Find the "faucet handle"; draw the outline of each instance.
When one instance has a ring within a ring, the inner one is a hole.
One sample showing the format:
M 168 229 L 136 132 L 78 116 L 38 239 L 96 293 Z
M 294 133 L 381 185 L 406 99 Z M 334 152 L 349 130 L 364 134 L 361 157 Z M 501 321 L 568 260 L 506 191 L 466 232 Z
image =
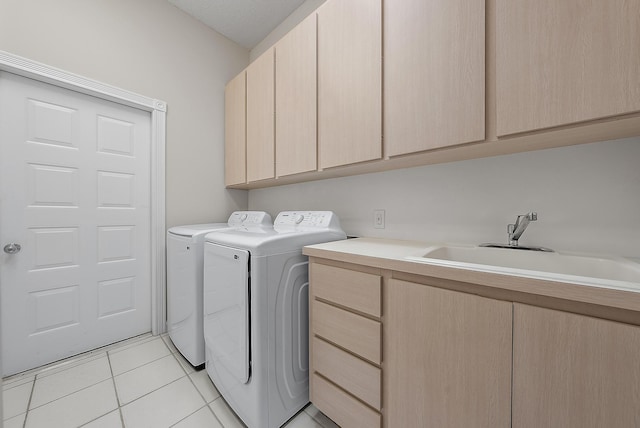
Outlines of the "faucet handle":
M 514 224 L 508 224 L 507 227 L 507 231 L 510 236 L 514 233 L 516 225 Z

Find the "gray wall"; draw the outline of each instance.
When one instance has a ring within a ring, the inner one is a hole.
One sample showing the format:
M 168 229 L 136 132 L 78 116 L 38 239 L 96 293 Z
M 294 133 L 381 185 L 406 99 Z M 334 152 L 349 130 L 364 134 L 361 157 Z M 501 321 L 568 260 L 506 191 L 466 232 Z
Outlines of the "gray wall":
M 327 0 L 306 0 L 295 10 L 278 26 L 250 51 L 250 61 L 253 61 L 272 46 L 298 24 L 325 2 Z
M 226 220 L 230 212 L 247 207 L 247 191 L 224 189 L 224 85 L 248 64 L 249 52 L 165 1 L 153 0 L 59 0 L 54 1 L 22 0 L 0 0 L 0 49 L 74 73 L 167 102 L 167 153 L 166 182 L 167 226 L 210 221 Z
M 346 232 L 351 235 L 456 243 L 507 242 L 506 226 L 515 220 L 516 215 L 533 210 L 538 211 L 538 221 L 531 224 L 521 239 L 522 244 L 547 246 L 558 250 L 612 254 L 640 258 L 640 138 L 627 139 L 458 162 L 255 190 L 249 191 L 249 208 L 267 211 L 274 215 L 283 210 L 332 210 L 337 213 Z M 373 209 L 386 209 L 386 229 L 373 229 Z

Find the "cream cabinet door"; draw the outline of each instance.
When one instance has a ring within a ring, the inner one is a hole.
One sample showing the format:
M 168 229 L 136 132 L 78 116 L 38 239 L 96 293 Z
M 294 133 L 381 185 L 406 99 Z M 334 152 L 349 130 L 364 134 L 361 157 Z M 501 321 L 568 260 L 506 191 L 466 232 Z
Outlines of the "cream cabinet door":
M 246 182 L 246 72 L 243 71 L 226 85 L 225 90 L 225 185 L 229 186 L 238 184 L 242 184 Z
M 640 0 L 612 0 L 604 1 L 582 0 L 496 0 L 497 22 L 497 135 L 505 135 L 536 130 L 640 111 Z
M 247 181 L 252 182 L 275 177 L 275 146 L 274 142 L 275 134 L 274 100 L 275 95 L 274 68 L 274 52 L 273 47 L 255 60 L 247 69 L 247 110 L 246 114 L 247 126 Z
M 393 279 L 385 286 L 384 297 L 385 310 L 383 355 L 384 426 L 395 427 L 484 427 L 489 428 L 510 427 L 512 327 L 512 303 Z
M 640 362 L 640 327 L 515 303 L 514 307 L 513 358 L 513 428 L 573 427 L 580 428 L 615 427 L 638 427 L 640 422 Z
M 384 2 L 384 136 L 386 155 L 393 156 L 448 146 L 485 140 L 485 0 L 395 0 Z
M 382 158 L 382 127 L 381 123 L 382 81 L 381 33 L 382 31 L 381 0 L 330 0 L 318 10 L 318 139 L 321 169 Z
M 317 95 L 316 14 L 314 13 L 297 26 L 275 46 L 276 64 L 276 92 L 275 96 L 276 108 L 276 177 L 317 170 Z

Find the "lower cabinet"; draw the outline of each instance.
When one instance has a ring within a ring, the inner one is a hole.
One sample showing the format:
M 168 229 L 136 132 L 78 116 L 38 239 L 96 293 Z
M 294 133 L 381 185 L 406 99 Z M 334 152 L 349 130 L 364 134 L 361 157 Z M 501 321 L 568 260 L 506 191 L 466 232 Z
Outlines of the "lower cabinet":
M 421 284 L 394 279 L 397 272 L 315 258 L 310 262 L 310 398 L 316 406 L 343 428 L 355 427 L 522 428 L 640 428 L 640 327 L 597 318 L 485 297 L 429 285 L 429 278 L 420 277 Z
M 510 427 L 512 302 L 500 301 L 414 283 L 390 279 L 383 296 L 384 308 L 384 419 L 386 427 L 485 427 L 489 428 Z
M 640 327 L 579 315 L 515 303 L 514 308 L 513 397 L 513 428 L 573 427 L 578 428 L 598 428 L 605 427 L 628 428 L 640 426 Z
M 381 364 L 382 346 L 380 313 L 381 309 L 381 276 L 370 269 L 373 273 L 347 269 L 315 263 L 310 263 L 310 400 L 324 413 L 342 427 L 352 427 L 373 428 L 381 426 L 381 400 L 382 374 Z

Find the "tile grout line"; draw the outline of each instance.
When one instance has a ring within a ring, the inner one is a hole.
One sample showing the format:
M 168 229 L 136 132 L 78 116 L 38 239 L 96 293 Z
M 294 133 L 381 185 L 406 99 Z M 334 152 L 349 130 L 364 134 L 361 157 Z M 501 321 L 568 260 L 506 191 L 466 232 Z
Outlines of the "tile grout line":
M 120 405 L 120 401 L 117 393 L 117 389 L 115 385 L 115 377 L 132 371 L 138 368 L 140 368 L 152 363 L 160 360 L 169 356 L 174 356 L 169 348 L 170 354 L 144 364 L 135 368 L 119 374 L 113 377 L 113 371 L 111 365 L 110 358 L 109 363 L 112 373 L 112 377 L 117 398 L 118 402 L 118 406 L 120 410 L 121 418 L 124 426 L 124 422 L 122 412 L 122 407 L 126 406 L 142 398 L 147 396 L 152 393 L 158 391 L 158 390 L 176 382 L 184 377 L 184 376 L 189 377 L 182 365 L 178 361 L 178 364 L 185 374 L 177 379 L 174 380 L 153 390 L 148 392 L 141 396 L 123 405 Z M 162 339 L 160 340 L 164 343 Z
M 66 398 L 74 394 L 84 391 L 97 385 L 105 382 L 109 380 L 111 378 L 107 378 L 100 380 L 92 384 L 71 392 L 67 394 L 60 396 L 50 401 L 41 404 L 29 410 L 33 410 L 38 409 L 55 402 L 64 398 Z M 30 396 L 29 405 L 30 405 L 32 400 Z M 35 383 L 34 381 L 34 385 L 35 387 Z
M 89 355 L 85 357 L 79 358 L 69 362 L 67 366 L 60 364 L 60 365 L 41 370 L 34 376 L 38 376 L 38 378 L 45 378 L 74 368 L 87 363 L 97 360 L 102 358 L 99 353 L 94 355 Z
M 23 422 L 23 428 L 26 428 L 27 420 L 28 414 L 29 416 L 30 407 L 33 396 L 34 391 L 35 389 L 35 385 L 37 377 L 37 375 L 34 377 L 32 385 L 31 390 L 27 404 L 27 407 L 25 411 L 25 418 Z
M 221 394 L 220 396 L 215 399 L 210 403 L 207 405 L 211 411 L 214 415 L 214 416 L 218 421 L 223 428 L 226 428 L 224 424 L 213 409 L 211 408 L 211 404 L 219 400 L 223 400 L 225 405 L 230 408 L 230 407 L 223 398 Z M 236 414 L 230 409 L 232 413 Z M 235 417 L 239 419 L 237 416 Z
M 115 382 L 115 377 L 113 371 L 112 365 L 111 364 L 109 352 L 107 352 L 107 358 L 111 374 L 111 378 L 116 397 L 116 403 L 117 405 L 121 423 L 123 428 L 125 428 L 125 424 L 122 411 L 122 407 L 120 401 L 117 388 Z
M 168 349 L 169 353 L 168 355 L 164 355 L 138 366 L 134 367 L 116 375 L 113 374 L 113 370 L 111 364 L 109 353 L 113 351 L 107 351 L 107 355 L 109 358 L 109 363 L 113 377 L 119 376 L 132 371 L 150 364 L 160 360 L 169 356 L 173 354 L 164 341 L 160 336 L 155 336 L 152 338 L 159 338 L 163 345 Z M 115 353 L 134 348 L 137 346 L 140 346 L 146 343 L 151 342 L 151 340 L 146 340 L 134 345 L 129 347 L 126 349 L 114 352 Z
M 170 345 L 169 347 L 169 342 L 171 342 L 171 340 L 169 336 L 167 334 L 166 336 L 160 335 L 161 338 L 165 344 L 170 350 L 172 354 L 176 354 L 174 353 L 179 352 L 175 346 L 174 344 L 173 347 L 175 350 L 171 349 L 172 348 Z M 167 339 L 164 338 L 166 337 Z
M 174 424 L 174 426 L 189 417 L 201 410 L 202 408 L 207 407 L 209 411 L 213 414 L 215 420 L 223 427 L 224 426 L 216 414 L 210 406 L 216 399 L 222 396 L 217 397 L 209 403 L 206 399 L 203 394 L 195 383 L 191 376 L 191 374 L 197 373 L 197 370 L 192 373 L 187 372 L 187 369 L 183 365 L 180 360 L 182 356 L 177 349 L 177 347 L 175 352 L 173 352 L 165 340 L 162 338 L 164 343 L 169 349 L 174 359 L 178 364 L 181 368 L 195 389 L 201 397 L 205 403 L 205 405 Z M 189 364 L 189 362 L 185 359 L 186 363 Z
M 192 376 L 188 373 L 186 373 L 186 370 L 181 366 L 184 372 L 185 372 L 191 383 L 194 387 L 198 393 L 203 399 L 206 404 L 208 402 L 200 390 L 191 377 Z M 174 356 L 174 359 L 180 364 L 179 360 Z
M 332 428 L 332 426 L 328 426 L 320 419 L 313 415 L 308 412 L 307 411 L 308 408 L 314 404 L 310 402 L 311 403 L 307 404 L 303 410 L 315 423 L 319 425 L 323 428 Z M 327 419 L 335 424 L 331 419 L 327 417 Z M 315 409 L 319 411 L 317 412 L 320 412 L 318 408 Z
M 180 352 L 174 345 L 174 351 L 169 344 L 170 340 L 169 336 L 167 334 L 167 340 L 164 340 L 165 344 L 169 349 L 171 353 L 188 376 L 189 376 L 193 373 L 196 373 L 197 371 L 190 363 Z M 185 366 L 186 365 L 189 367 L 193 368 L 193 372 L 189 372 Z M 181 360 L 184 360 L 184 365 L 183 363 Z
M 72 367 L 83 360 L 90 358 L 93 351 L 88 351 L 87 353 L 83 353 L 60 360 L 38 367 L 21 372 L 4 379 L 3 381 L 19 376 L 40 376 L 47 375 L 51 372 L 55 374 L 58 371 L 62 371 Z M 67 365 L 70 367 L 62 367 Z
M 211 403 L 212 403 L 216 400 L 214 399 L 210 404 L 209 402 L 206 406 L 213 415 L 215 419 L 216 420 L 217 420 L 220 425 L 224 428 L 224 425 L 218 416 L 215 412 L 211 407 Z M 221 396 L 217 398 L 217 399 L 221 398 Z
M 187 371 L 187 370 L 183 365 L 179 359 L 175 354 L 176 353 L 171 352 L 171 354 L 170 354 L 178 364 L 183 371 L 188 377 L 189 375 L 189 373 Z M 166 343 L 165 344 L 166 346 Z
M 221 395 L 220 395 L 212 400 L 211 402 L 207 402 L 207 401 L 203 394 L 195 383 L 191 377 L 192 376 L 188 373 L 187 372 L 187 377 L 201 397 L 205 403 L 205 406 L 209 408 L 209 410 L 213 415 L 216 420 L 220 423 L 220 425 L 224 427 L 224 425 L 210 406 L 210 404 L 217 400 L 215 399 L 221 398 Z M 177 360 L 175 356 L 173 357 Z M 183 369 L 184 371 L 184 366 Z M 196 373 L 198 372 L 193 372 Z M 199 408 L 198 411 L 200 410 Z
M 18 377 L 23 376 L 27 377 L 34 376 L 40 376 L 44 375 L 48 376 L 50 372 L 53 374 L 75 367 L 86 362 L 85 360 L 95 357 L 96 359 L 100 358 L 99 353 L 103 352 L 106 353 L 110 351 L 119 352 L 135 346 L 143 344 L 159 336 L 153 336 L 148 333 L 132 337 L 121 341 L 106 345 L 50 363 L 45 365 L 14 374 L 3 379 L 3 386 L 5 381 L 9 381 L 8 385 L 19 382 Z M 64 364 L 69 364 L 69 367 L 64 368 L 60 367 Z
M 120 419 L 123 427 L 125 426 L 121 410 L 120 402 L 112 370 L 111 365 L 109 358 L 108 351 L 106 354 L 110 370 L 112 382 L 116 398 L 117 409 L 120 415 Z M 83 427 L 107 415 L 116 410 L 116 409 L 113 409 L 81 425 Z M 98 383 L 105 382 L 110 379 L 106 379 Z M 94 384 L 93 386 L 98 384 Z M 72 394 L 67 394 L 70 395 Z
M 116 410 L 114 409 L 104 414 L 100 415 L 93 419 L 84 423 L 77 428 L 81 428 L 87 426 L 87 425 L 92 423 L 105 416 L 114 411 Z
M 132 340 L 126 343 L 127 344 L 123 343 L 118 346 L 114 346 L 117 344 L 108 345 L 107 347 L 113 347 L 110 349 L 105 349 L 105 352 L 119 353 L 120 352 L 125 351 L 132 348 L 152 341 L 161 336 L 149 336 L 147 337 L 141 338 L 137 341 Z
M 122 406 L 119 406 L 120 408 L 125 407 L 149 395 L 160 390 L 161 389 L 167 386 L 177 382 L 184 378 L 187 375 L 185 375 L 168 383 L 157 388 L 151 391 L 150 391 L 139 397 L 138 397 Z
M 33 408 L 34 409 L 29 409 L 29 411 L 35 410 L 51 404 L 59 400 L 61 400 L 70 396 L 77 393 L 84 391 L 88 389 L 96 386 L 102 383 L 106 382 L 110 380 L 110 378 L 107 378 L 90 385 L 82 388 L 78 390 L 59 397 L 55 399 L 45 403 Z
M 186 364 L 190 364 L 181 354 L 177 348 L 174 353 L 171 349 L 165 340 L 165 344 L 170 350 L 172 354 L 185 373 L 187 377 L 201 397 L 202 397 L 205 403 L 205 407 L 207 407 L 214 417 L 223 428 L 224 425 L 217 415 L 213 410 L 210 405 L 218 399 L 223 397 L 220 394 L 210 402 L 207 401 L 203 394 L 195 383 L 191 375 L 199 372 L 194 370 L 192 373 L 187 372 L 187 369 L 183 365 L 180 360 L 180 358 L 184 358 Z M 187 417 L 192 415 L 202 409 L 200 408 L 195 412 L 188 416 Z M 167 335 L 168 340 L 170 340 L 169 336 Z
M 120 376 L 135 370 L 156 362 L 169 356 L 172 356 L 172 354 L 168 354 L 170 355 L 164 355 L 160 357 L 135 367 L 127 370 L 118 374 L 119 375 L 113 375 L 114 378 L 118 376 Z
M 21 379 L 16 378 L 14 379 L 10 379 L 14 376 L 2 379 L 2 387 L 3 392 L 7 391 L 16 387 L 18 387 L 30 382 L 31 382 L 35 379 L 35 375 L 28 375 Z M 32 379 L 28 379 L 32 377 Z
M 208 407 L 208 404 L 205 404 L 205 405 L 199 408 L 190 414 L 181 419 L 173 424 L 168 428 L 170 428 L 174 427 L 187 419 L 196 413 L 202 410 L 203 408 Z M 214 417 L 217 421 L 217 419 L 214 413 Z M 209 409 L 210 411 L 212 410 L 210 409 Z
M 214 417 L 223 428 L 224 425 L 217 415 L 213 410 L 210 405 L 218 399 L 223 397 L 220 394 L 210 402 L 207 401 L 203 394 L 195 383 L 191 375 L 192 374 L 198 373 L 198 371 L 194 371 L 191 373 L 187 372 L 187 369 L 183 365 L 180 360 L 180 358 L 184 358 L 176 348 L 174 353 L 169 346 L 166 341 L 164 341 L 166 346 L 170 349 L 174 358 L 178 363 L 185 373 L 187 377 L 198 393 L 202 398 L 205 403 L 205 407 L 207 407 Z M 201 410 L 201 408 L 194 412 L 186 417 L 188 417 Z M 186 364 L 190 364 L 185 357 Z M 184 417 L 181 421 L 185 419 Z M 180 422 L 179 420 L 176 424 Z M 169 337 L 168 335 L 165 337 Z M 202 369 L 206 371 L 206 369 Z

